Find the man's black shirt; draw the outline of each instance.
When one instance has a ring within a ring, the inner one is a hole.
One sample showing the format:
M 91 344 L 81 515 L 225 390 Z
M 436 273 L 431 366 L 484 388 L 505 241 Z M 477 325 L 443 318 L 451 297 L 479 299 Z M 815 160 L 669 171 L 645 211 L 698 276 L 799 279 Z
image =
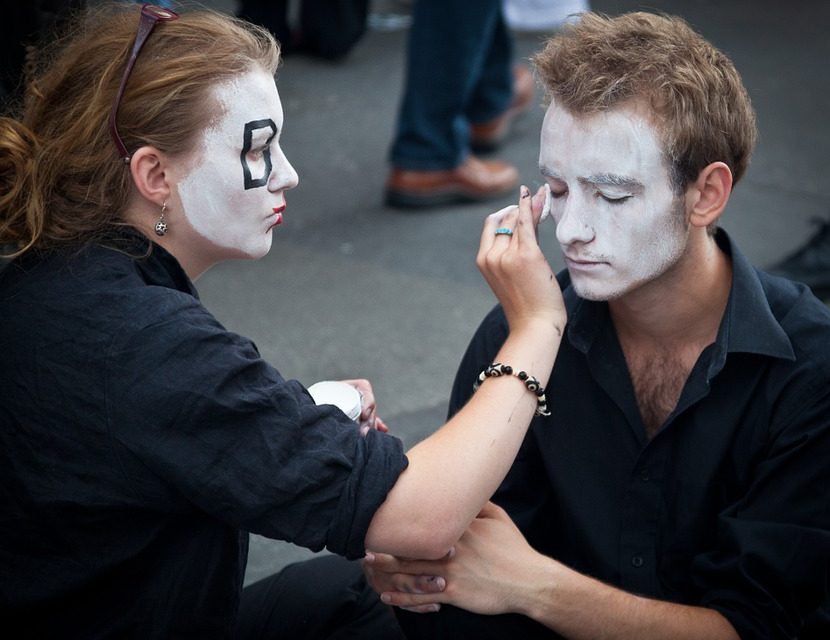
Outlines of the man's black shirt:
M 536 418 L 511 471 L 494 499 L 507 509 L 535 548 L 579 571 L 633 593 L 676 602 L 711 607 L 721 612 L 744 638 L 794 637 L 827 595 L 830 560 L 830 312 L 804 287 L 754 270 L 722 231 L 717 241 L 733 262 L 733 283 L 716 342 L 705 349 L 690 374 L 674 411 L 651 440 L 647 438 L 627 367 L 606 304 L 581 300 L 569 286 L 567 272 L 560 275 L 570 320 L 547 389 L 550 418 Z M 492 361 L 508 331 L 503 312 L 497 307 L 484 319 L 460 365 L 449 410 L 452 414 L 470 397 L 476 376 Z M 830 628 L 814 614 L 812 634 L 830 633 Z

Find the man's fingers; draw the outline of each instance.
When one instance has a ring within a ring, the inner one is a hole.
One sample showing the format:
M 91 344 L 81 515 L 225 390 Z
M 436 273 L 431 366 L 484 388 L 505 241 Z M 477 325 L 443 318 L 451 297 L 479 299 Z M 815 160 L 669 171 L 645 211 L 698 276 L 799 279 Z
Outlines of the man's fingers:
M 445 567 L 444 560 L 411 560 L 398 558 L 394 556 L 386 554 L 373 552 L 364 559 L 364 563 L 375 571 L 383 572 L 387 574 L 395 574 L 415 576 L 436 576 L 440 574 Z
M 437 603 L 432 604 L 410 607 L 399 607 L 403 610 L 408 611 L 414 613 L 434 613 L 440 611 L 441 605 Z
M 363 561 L 376 570 L 391 573 L 403 571 L 403 563 L 407 561 L 392 555 L 378 552 L 367 551 Z
M 385 591 L 380 596 L 381 601 L 386 604 L 403 608 L 412 608 L 435 607 L 434 611 L 437 611 L 440 605 L 443 594 L 439 593 L 433 594 L 413 594 L 397 591 Z
M 438 593 L 444 590 L 446 586 L 446 581 L 442 576 L 421 575 L 413 576 L 414 580 L 407 581 L 407 585 L 410 589 L 400 589 L 410 593 L 425 594 L 434 593 Z

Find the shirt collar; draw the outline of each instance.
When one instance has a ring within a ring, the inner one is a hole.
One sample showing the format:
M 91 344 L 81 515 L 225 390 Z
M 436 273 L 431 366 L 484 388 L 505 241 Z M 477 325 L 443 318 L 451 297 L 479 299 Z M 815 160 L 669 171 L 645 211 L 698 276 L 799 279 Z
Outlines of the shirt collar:
M 131 227 L 121 227 L 104 245 L 127 254 L 133 258 L 137 269 L 147 284 L 174 289 L 189 294 L 198 299 L 198 292 L 176 258 L 162 247 L 149 239 L 143 234 Z
M 730 256 L 732 263 L 732 283 L 726 309 L 720 325 L 708 371 L 709 379 L 722 369 L 728 353 L 750 353 L 791 360 L 795 359 L 793 347 L 787 335 L 773 314 L 756 270 L 722 229 L 718 229 L 715 238 L 720 249 Z M 567 332 L 570 343 L 577 349 L 587 354 L 595 340 L 610 321 L 607 303 L 590 301 L 579 298 L 571 286 L 567 272 L 562 272 L 559 277 L 569 315 Z
M 795 354 L 789 338 L 774 315 L 756 270 L 723 229 L 718 229 L 715 238 L 721 250 L 731 258 L 733 271 L 732 284 L 726 310 L 720 326 L 717 342 L 725 351 L 749 353 L 790 360 L 795 360 Z

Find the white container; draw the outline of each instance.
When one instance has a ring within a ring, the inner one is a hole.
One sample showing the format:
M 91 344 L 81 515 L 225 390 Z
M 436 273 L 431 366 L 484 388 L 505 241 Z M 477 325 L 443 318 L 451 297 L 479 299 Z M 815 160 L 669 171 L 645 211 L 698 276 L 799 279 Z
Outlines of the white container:
M 358 422 L 362 410 L 361 395 L 355 387 L 349 384 L 337 381 L 322 381 L 309 386 L 308 390 L 317 405 L 333 405 L 337 407 L 351 419 Z

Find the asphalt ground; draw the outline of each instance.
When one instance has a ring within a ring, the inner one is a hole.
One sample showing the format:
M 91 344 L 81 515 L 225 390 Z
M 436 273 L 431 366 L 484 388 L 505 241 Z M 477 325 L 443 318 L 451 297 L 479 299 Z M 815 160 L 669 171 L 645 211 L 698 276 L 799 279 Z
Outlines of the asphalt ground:
M 277 74 L 277 84 L 286 113 L 282 147 L 300 175 L 300 186 L 289 194 L 284 224 L 275 230 L 273 248 L 262 261 L 219 264 L 196 283 L 203 301 L 228 328 L 254 339 L 264 357 L 286 376 L 308 384 L 325 379 L 367 377 L 373 382 L 382 416 L 408 447 L 442 425 L 455 368 L 478 322 L 496 301 L 473 264 L 481 226 L 485 215 L 514 201 L 512 197 L 494 202 L 406 213 L 383 205 L 388 151 L 400 98 L 407 31 L 400 29 L 371 29 L 343 62 L 332 63 L 301 56 L 288 57 Z M 645 2 L 594 0 L 593 10 L 614 14 L 642 8 L 679 15 L 732 58 L 743 77 L 757 111 L 760 139 L 747 175 L 737 187 L 721 223 L 755 264 L 768 265 L 798 247 L 812 232 L 811 218 L 830 215 L 827 181 L 830 174 L 830 132 L 826 121 L 830 108 L 830 3 L 825 0 L 683 0 Z M 537 167 L 542 93 L 537 91 L 539 105 L 518 122 L 510 139 L 495 156 L 518 166 L 523 181 L 532 187 L 542 184 Z M 313 554 L 292 545 L 253 536 L 246 583 L 261 578 L 287 563 Z M 372 24 L 389 24 L 389 13 L 405 19 L 410 4 L 402 0 L 374 0 Z M 515 34 L 516 59 L 524 59 L 540 48 L 547 34 Z M 543 246 L 554 268 L 563 267 L 551 224 L 541 231 Z M 203 3 L 226 12 L 235 10 L 235 2 L 219 1 Z

